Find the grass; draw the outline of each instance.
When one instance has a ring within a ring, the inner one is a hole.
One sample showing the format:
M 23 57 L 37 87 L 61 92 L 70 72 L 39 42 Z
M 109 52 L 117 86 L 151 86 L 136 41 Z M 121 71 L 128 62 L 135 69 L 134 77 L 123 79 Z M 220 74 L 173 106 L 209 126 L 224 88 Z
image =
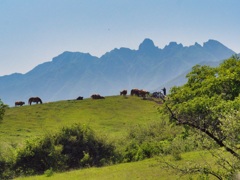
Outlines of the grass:
M 126 180 L 130 179 L 134 180 L 135 179 L 143 180 L 147 179 L 156 180 L 166 180 L 173 179 L 177 180 L 188 179 L 197 179 L 197 175 L 189 175 L 181 176 L 173 170 L 164 168 L 162 163 L 160 157 L 152 158 L 137 162 L 127 163 L 98 168 L 91 168 L 71 171 L 63 173 L 53 173 L 53 175 L 49 177 L 45 175 L 38 176 L 24 177 L 17 178 L 17 180 L 40 180 L 44 179 L 59 180 L 71 179 L 72 180 L 83 179 L 96 180 L 100 179 L 105 180 L 122 180 L 126 179 Z M 200 152 L 191 152 L 182 154 L 182 160 L 178 161 L 173 161 L 171 156 L 167 156 L 166 159 L 171 161 L 176 165 L 181 165 L 188 164 L 193 162 L 197 162 L 201 164 L 205 164 L 203 157 L 211 159 L 211 155 L 207 152 L 202 151 Z M 210 178 L 213 179 L 215 178 Z
M 149 159 L 140 162 L 128 163 L 99 168 L 92 168 L 80 170 L 71 171 L 64 173 L 59 173 L 53 174 L 53 176 L 47 178 L 48 179 L 56 179 L 61 180 L 70 179 L 74 180 L 75 179 L 93 179 L 91 180 L 98 179 L 114 180 L 119 179 L 162 179 L 161 177 L 165 176 L 165 180 L 169 176 L 166 174 L 167 172 L 162 171 L 159 164 L 156 159 Z M 30 179 L 33 180 L 37 180 L 46 179 L 45 175 L 41 175 L 43 176 L 37 176 L 25 178 L 19 178 L 19 180 L 26 180 Z
M 137 97 L 133 97 L 129 96 L 125 97 L 119 96 L 112 96 L 99 100 L 85 99 L 81 101 L 74 100 L 53 102 L 29 106 L 15 107 L 7 109 L 4 118 L 1 122 L 0 127 L 0 151 L 3 155 L 11 153 L 11 149 L 22 145 L 25 140 L 32 137 L 39 136 L 57 131 L 61 128 L 76 123 L 86 124 L 97 133 L 104 136 L 110 140 L 117 140 L 125 137 L 130 129 L 137 127 L 139 125 L 145 125 L 152 122 L 161 121 L 161 117 L 157 109 L 161 106 L 153 101 L 147 101 Z M 159 162 L 159 159 L 153 158 L 142 161 L 121 164 L 98 168 L 91 168 L 71 171 L 63 173 L 55 173 L 49 177 L 45 175 L 39 176 L 18 178 L 21 179 L 62 179 L 143 179 L 188 179 L 189 177 L 185 176 L 180 178 L 174 171 L 164 169 Z M 189 152 L 181 155 L 182 159 L 178 161 L 174 161 L 172 157 L 168 157 L 168 159 L 178 165 L 183 165 L 183 166 L 191 161 L 205 163 L 202 159 L 201 153 L 197 152 Z M 210 154 L 204 154 L 205 158 L 211 159 Z M 51 171 L 46 174 L 50 175 Z
M 46 133 L 52 133 L 64 126 L 68 126 L 75 123 L 79 123 L 88 125 L 95 131 L 110 138 L 116 139 L 121 138 L 125 135 L 128 129 L 138 124 L 144 124 L 154 120 L 160 120 L 159 114 L 157 110 L 159 106 L 158 104 L 152 101 L 144 101 L 137 97 L 132 97 L 112 96 L 105 99 L 99 100 L 86 99 L 79 101 L 74 100 L 53 102 L 29 106 L 29 105 L 18 107 L 14 107 L 7 109 L 3 121 L 1 121 L 0 130 L 0 146 L 7 151 L 8 147 L 15 147 L 22 144 L 27 139 L 34 136 L 40 136 Z

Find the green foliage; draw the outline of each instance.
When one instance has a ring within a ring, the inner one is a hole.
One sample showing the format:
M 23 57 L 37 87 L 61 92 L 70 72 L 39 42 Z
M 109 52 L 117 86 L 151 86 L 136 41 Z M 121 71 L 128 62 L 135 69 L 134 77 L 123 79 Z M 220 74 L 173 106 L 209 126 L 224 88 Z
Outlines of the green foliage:
M 83 157 L 80 161 L 80 165 L 83 166 L 89 166 L 90 168 L 90 164 L 92 160 L 92 159 L 89 154 L 90 153 L 87 153 L 83 151 L 84 156 Z
M 144 125 L 140 126 L 140 125 L 133 127 L 129 129 L 128 135 L 124 141 L 124 149 L 122 150 L 125 163 L 126 162 L 137 161 L 152 157 L 163 153 L 167 154 L 170 144 L 168 140 L 172 140 L 178 131 L 178 130 L 173 128 L 171 133 L 170 134 L 171 128 L 164 123 L 166 122 L 153 122 L 146 125 Z
M 138 161 L 160 155 L 166 155 L 171 154 L 175 160 L 181 160 L 181 153 L 190 151 L 204 149 L 201 145 L 197 143 L 196 139 L 200 137 L 194 136 L 192 132 L 181 127 L 172 125 L 166 121 L 159 121 L 157 122 L 152 122 L 146 125 L 139 125 L 134 127 L 130 129 L 128 135 L 122 144 L 124 145 L 121 151 L 123 155 L 124 160 L 122 161 L 127 162 Z
M 53 169 L 51 168 L 47 170 L 44 172 L 45 177 L 46 176 L 47 177 L 51 177 L 53 174 Z
M 18 149 L 17 152 L 16 162 L 14 166 L 14 168 L 17 174 L 20 175 L 22 174 L 25 175 L 41 174 L 45 171 L 51 168 L 58 170 L 60 165 L 60 168 L 62 168 L 61 165 L 64 164 L 64 158 L 61 154 L 61 148 L 58 148 L 58 145 L 54 143 L 54 137 L 50 135 L 47 135 L 41 138 L 34 138 L 26 141 L 26 143 L 24 147 Z
M 27 141 L 25 146 L 18 149 L 17 153 L 16 162 L 14 166 L 17 175 L 22 175 L 43 174 L 45 171 L 45 174 L 51 174 L 49 170 L 54 171 L 66 170 L 76 168 L 80 168 L 92 166 L 101 166 L 107 163 L 111 163 L 115 161 L 114 157 L 117 157 L 114 146 L 110 144 L 108 144 L 103 140 L 95 136 L 93 131 L 88 127 L 84 125 L 75 124 L 70 127 L 65 127 L 58 133 L 54 135 L 47 135 L 42 138 L 35 138 Z
M 104 159 L 105 159 L 109 162 L 114 159 L 114 152 L 115 148 L 114 146 L 110 144 L 106 144 L 106 143 L 103 139 L 97 138 L 92 130 L 88 127 L 84 125 L 82 126 L 76 125 L 74 125 L 70 128 L 63 128 L 61 132 L 56 138 L 56 143 L 62 145 L 63 148 L 61 153 L 66 157 L 66 164 L 68 165 L 68 169 L 89 166 L 100 166 L 104 165 Z
M 0 179 L 8 179 L 12 178 L 12 176 L 11 167 L 12 163 L 7 161 L 5 157 L 4 159 L 1 151 L 0 154 Z M 0 98 L 0 122 L 3 119 L 6 109 L 8 106 L 4 104 L 1 100 Z
M 202 136 L 209 140 L 210 138 L 214 144 L 223 148 L 232 155 L 234 160 L 224 159 L 216 163 L 222 168 L 222 172 L 221 176 L 228 177 L 233 177 L 234 173 L 240 170 L 239 167 L 233 164 L 240 164 L 240 155 L 238 151 L 238 146 L 240 142 L 240 138 L 239 134 L 240 130 L 239 114 L 240 104 L 240 60 L 236 55 L 224 61 L 219 67 L 214 68 L 207 66 L 202 66 L 198 65 L 194 66 L 191 72 L 187 75 L 188 81 L 186 84 L 180 87 L 173 87 L 165 103 L 165 112 L 168 112 L 170 120 L 179 125 L 197 130 L 196 132 L 200 132 Z
M 4 104 L 1 100 L 0 98 L 0 120 L 2 120 L 6 109 L 7 107 L 8 106 Z
M 12 170 L 12 166 L 13 162 L 10 161 L 10 162 L 5 159 L 5 158 L 0 155 L 0 179 L 12 179 L 14 175 L 13 171 Z

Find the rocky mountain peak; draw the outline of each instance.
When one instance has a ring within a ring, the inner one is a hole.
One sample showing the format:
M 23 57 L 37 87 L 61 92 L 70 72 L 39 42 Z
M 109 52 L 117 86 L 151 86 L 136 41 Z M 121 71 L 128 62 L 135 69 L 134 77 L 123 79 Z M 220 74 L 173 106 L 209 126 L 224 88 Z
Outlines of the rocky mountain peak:
M 207 48 L 211 47 L 212 48 L 221 47 L 219 46 L 224 46 L 224 45 L 217 41 L 212 39 L 209 39 L 208 41 L 203 44 L 203 47 Z
M 157 48 L 154 44 L 154 43 L 151 39 L 148 38 L 144 39 L 144 40 L 139 46 L 139 50 L 142 51 L 152 51 L 152 49 L 156 49 Z
M 215 40 L 211 39 L 209 40 L 203 44 L 203 48 L 207 51 L 214 55 L 215 56 L 219 59 L 223 59 L 227 58 L 232 55 L 236 53 L 235 52 L 228 48 L 226 46 L 219 42 Z
M 165 45 L 164 50 L 175 50 L 183 48 L 183 46 L 180 42 L 180 44 L 177 44 L 177 42 L 170 42 L 166 47 Z

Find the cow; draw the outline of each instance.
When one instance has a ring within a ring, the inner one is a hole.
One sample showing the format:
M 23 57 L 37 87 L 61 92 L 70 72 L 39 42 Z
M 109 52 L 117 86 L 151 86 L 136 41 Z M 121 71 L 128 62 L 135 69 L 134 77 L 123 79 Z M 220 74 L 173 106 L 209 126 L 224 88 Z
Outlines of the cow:
M 139 96 L 141 97 L 145 97 L 150 94 L 148 91 L 143 90 L 139 90 Z
M 100 94 L 94 94 L 90 97 L 93 99 L 106 99 L 104 97 L 99 95 Z
M 16 103 L 15 101 L 15 106 L 21 106 L 25 104 L 25 102 L 21 101 L 17 101 Z
M 127 90 L 122 90 L 124 91 L 120 91 L 120 95 L 126 96 L 127 94 Z
M 78 96 L 80 97 L 76 98 L 76 100 L 83 100 L 83 97 L 82 96 Z
M 28 102 L 30 106 L 32 103 L 33 102 L 35 102 L 37 105 L 39 101 L 41 105 L 42 104 L 42 100 L 38 97 L 32 97 L 28 99 L 30 100 Z
M 139 96 L 139 90 L 137 89 L 132 89 L 130 94 L 131 94 L 132 97 L 134 95 Z
M 134 95 L 135 95 L 139 97 L 147 97 L 145 96 L 150 94 L 148 91 L 136 89 L 132 89 L 131 92 L 132 97 Z

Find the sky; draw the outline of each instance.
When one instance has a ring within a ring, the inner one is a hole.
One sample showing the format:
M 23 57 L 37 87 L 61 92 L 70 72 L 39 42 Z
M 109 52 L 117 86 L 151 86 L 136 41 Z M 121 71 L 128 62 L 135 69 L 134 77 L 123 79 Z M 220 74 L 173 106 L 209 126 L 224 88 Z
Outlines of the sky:
M 155 45 L 161 48 L 173 41 L 181 43 L 185 46 L 193 45 L 196 42 L 202 44 L 210 39 L 217 40 L 237 53 L 240 53 L 240 15 L 239 11 L 240 5 L 240 0 L 20 0 L 0 0 L 0 76 L 7 75 L 14 73 L 26 73 L 41 63 L 49 61 L 53 58 L 66 51 L 89 53 L 94 56 L 100 57 L 115 48 L 126 47 L 132 49 L 138 49 L 139 45 L 145 38 L 149 38 L 153 40 Z

